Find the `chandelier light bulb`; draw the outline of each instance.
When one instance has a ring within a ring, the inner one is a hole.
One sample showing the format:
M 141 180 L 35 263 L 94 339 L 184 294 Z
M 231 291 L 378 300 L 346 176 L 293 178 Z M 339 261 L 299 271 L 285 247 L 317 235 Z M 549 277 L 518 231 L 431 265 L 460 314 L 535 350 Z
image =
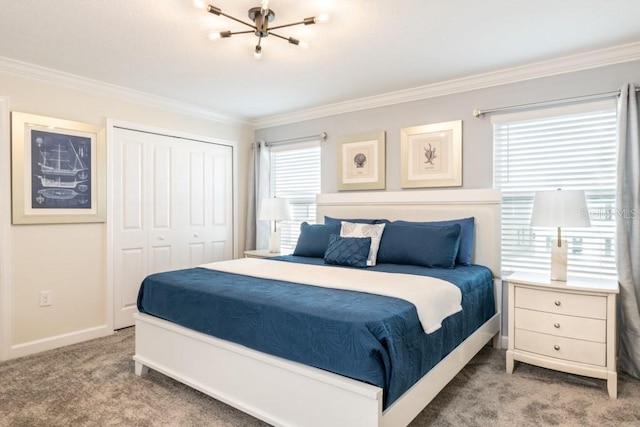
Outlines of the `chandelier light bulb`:
M 326 23 L 329 21 L 330 17 L 328 14 L 324 13 L 323 14 L 319 14 L 316 18 L 317 23 L 322 24 Z
M 210 32 L 208 36 L 209 40 L 213 41 L 218 40 L 222 37 L 221 36 L 220 32 Z
M 193 0 L 193 3 L 196 8 L 200 9 L 204 9 L 206 5 L 205 0 Z
M 254 52 L 254 58 L 257 59 L 261 59 L 262 55 L 262 50 L 261 46 L 257 45 Z
M 301 40 L 298 45 L 301 49 L 305 50 L 309 48 L 309 43 L 307 41 Z

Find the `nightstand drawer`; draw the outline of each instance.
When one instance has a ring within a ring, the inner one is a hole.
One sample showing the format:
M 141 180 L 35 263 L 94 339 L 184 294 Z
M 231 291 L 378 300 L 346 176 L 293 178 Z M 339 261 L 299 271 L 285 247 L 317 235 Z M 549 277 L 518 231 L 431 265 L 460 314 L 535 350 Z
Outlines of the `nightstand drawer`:
M 530 310 L 519 308 L 515 308 L 515 328 L 557 336 L 602 343 L 606 343 L 606 321 L 599 319 L 584 318 Z
M 515 335 L 515 348 L 521 350 L 559 359 L 601 366 L 606 366 L 606 345 L 603 343 L 598 343 L 548 335 L 540 333 L 523 330 L 518 329 Z
M 598 296 L 568 293 L 546 290 L 542 290 L 520 287 L 516 287 L 515 292 L 515 306 L 517 307 L 546 312 L 600 319 L 606 319 L 607 315 L 607 299 L 603 296 Z

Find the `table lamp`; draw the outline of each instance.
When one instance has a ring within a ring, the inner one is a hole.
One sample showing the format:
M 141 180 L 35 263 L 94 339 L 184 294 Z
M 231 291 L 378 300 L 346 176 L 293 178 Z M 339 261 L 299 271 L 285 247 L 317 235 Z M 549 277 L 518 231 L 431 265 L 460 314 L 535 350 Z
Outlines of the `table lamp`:
M 531 226 L 548 227 L 557 227 L 557 239 L 552 240 L 551 255 L 551 280 L 567 281 L 567 264 L 568 244 L 566 240 L 562 240 L 561 227 L 590 227 L 590 223 L 584 190 L 559 190 L 541 191 L 536 192 L 533 207 L 533 211 L 531 219 Z
M 269 244 L 269 253 L 276 253 L 280 252 L 280 230 L 277 226 L 277 223 L 282 220 L 287 220 L 291 218 L 288 200 L 283 198 L 277 198 L 268 198 L 262 199 L 259 214 L 259 219 L 273 221 L 273 228 L 270 235 Z

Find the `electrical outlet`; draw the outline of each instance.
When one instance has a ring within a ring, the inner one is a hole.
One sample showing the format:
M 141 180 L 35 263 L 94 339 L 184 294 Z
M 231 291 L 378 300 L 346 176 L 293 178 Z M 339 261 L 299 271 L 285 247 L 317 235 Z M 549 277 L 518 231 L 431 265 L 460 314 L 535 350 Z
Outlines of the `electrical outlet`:
M 40 295 L 40 306 L 42 307 L 47 306 L 51 306 L 53 302 L 53 291 L 42 291 Z

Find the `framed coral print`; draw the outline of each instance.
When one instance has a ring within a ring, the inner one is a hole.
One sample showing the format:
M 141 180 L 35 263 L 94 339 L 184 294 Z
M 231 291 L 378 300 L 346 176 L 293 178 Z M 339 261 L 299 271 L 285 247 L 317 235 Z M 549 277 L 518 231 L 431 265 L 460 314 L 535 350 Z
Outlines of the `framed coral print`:
M 354 190 L 364 190 L 385 189 L 385 147 L 386 135 L 385 131 L 373 132 L 339 138 L 338 144 L 337 167 L 338 178 L 337 187 L 339 191 Z
M 104 222 L 106 218 L 105 157 L 104 134 L 98 126 L 66 120 L 12 111 L 12 224 L 38 224 Z
M 401 188 L 448 187 L 462 185 L 462 120 L 454 121 L 405 128 L 401 129 Z

